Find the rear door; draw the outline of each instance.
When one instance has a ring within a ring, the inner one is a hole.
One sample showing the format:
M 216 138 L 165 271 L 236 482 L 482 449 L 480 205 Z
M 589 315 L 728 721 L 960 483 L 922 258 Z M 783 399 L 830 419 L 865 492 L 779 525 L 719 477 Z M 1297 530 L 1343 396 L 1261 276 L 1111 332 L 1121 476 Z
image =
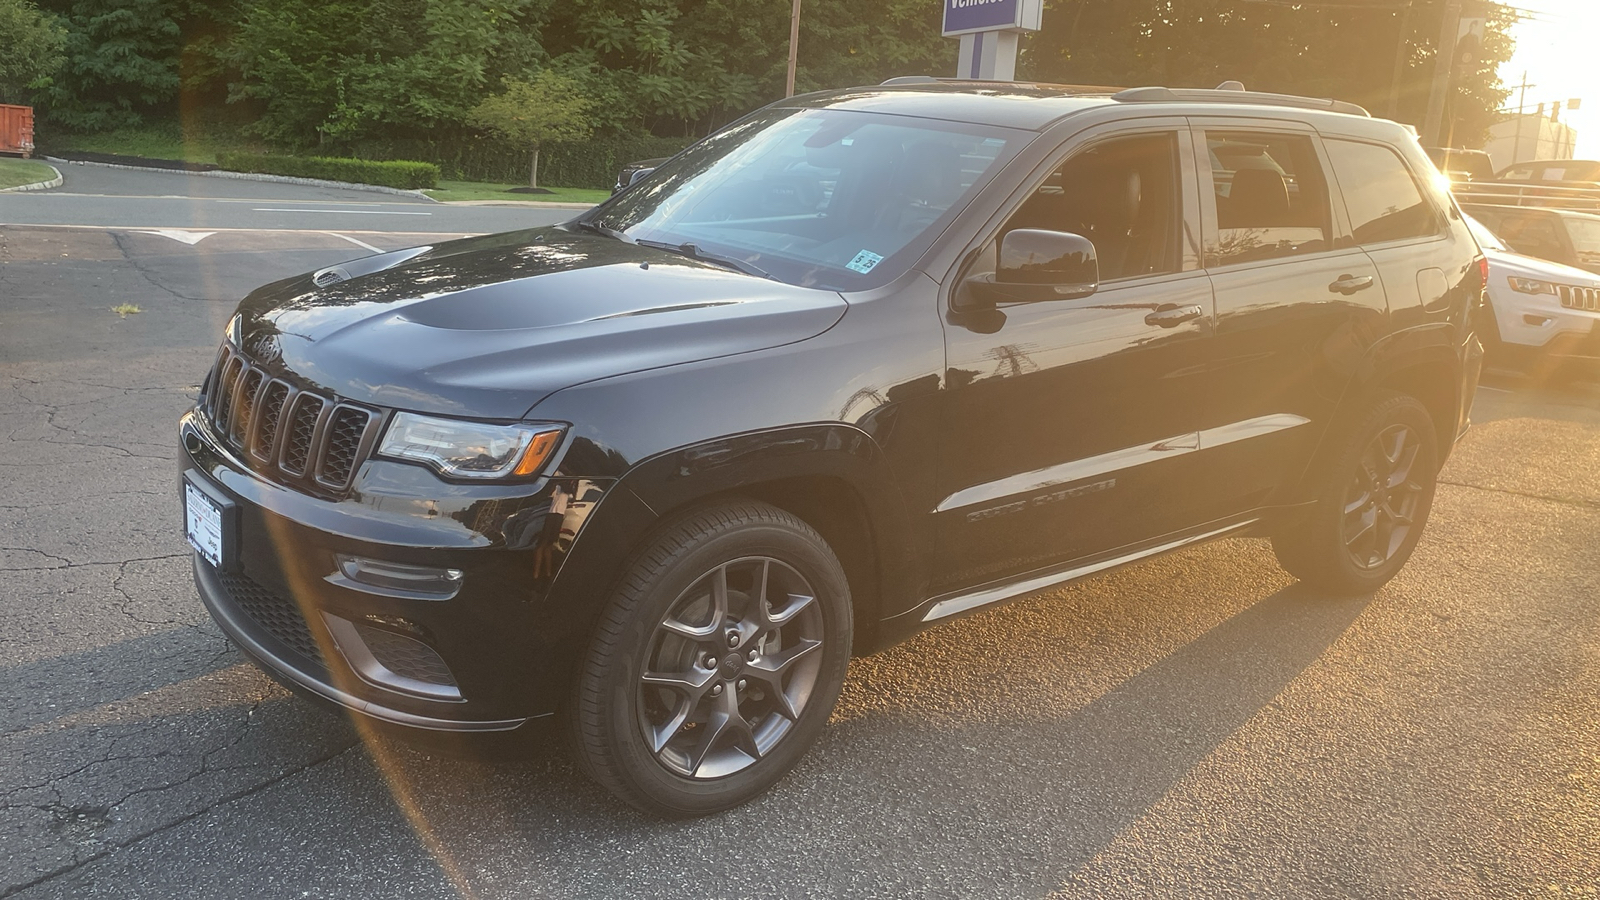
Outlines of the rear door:
M 1303 470 L 1360 357 L 1387 326 L 1386 294 L 1376 266 L 1350 236 L 1332 196 L 1328 162 L 1321 141 L 1309 125 L 1277 120 L 1194 118 L 1207 266 L 1216 297 L 1215 357 L 1206 381 L 1206 401 L 1199 433 L 1207 514 L 1217 519 L 1267 505 Z

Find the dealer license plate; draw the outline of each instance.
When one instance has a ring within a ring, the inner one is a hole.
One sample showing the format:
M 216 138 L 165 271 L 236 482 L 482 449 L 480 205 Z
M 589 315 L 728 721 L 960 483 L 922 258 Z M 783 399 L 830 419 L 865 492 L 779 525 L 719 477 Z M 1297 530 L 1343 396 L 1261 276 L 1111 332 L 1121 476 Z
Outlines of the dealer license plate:
M 221 568 L 223 564 L 223 513 L 221 507 L 204 493 L 192 484 L 185 482 L 184 486 L 186 538 L 196 551 L 214 567 Z

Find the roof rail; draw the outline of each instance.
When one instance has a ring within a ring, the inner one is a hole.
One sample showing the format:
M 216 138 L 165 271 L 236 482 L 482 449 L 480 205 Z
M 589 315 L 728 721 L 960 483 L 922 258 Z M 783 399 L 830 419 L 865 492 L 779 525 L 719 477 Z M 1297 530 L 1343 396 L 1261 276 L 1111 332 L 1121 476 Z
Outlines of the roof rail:
M 1294 95 L 1247 91 L 1241 86 L 1231 87 L 1239 82 L 1226 82 L 1218 89 L 1171 88 L 1158 86 L 1132 88 L 1113 94 L 1112 99 L 1122 102 L 1214 102 L 1255 104 L 1324 110 L 1366 117 L 1370 117 L 1369 111 L 1357 104 L 1332 99 L 1303 97 Z

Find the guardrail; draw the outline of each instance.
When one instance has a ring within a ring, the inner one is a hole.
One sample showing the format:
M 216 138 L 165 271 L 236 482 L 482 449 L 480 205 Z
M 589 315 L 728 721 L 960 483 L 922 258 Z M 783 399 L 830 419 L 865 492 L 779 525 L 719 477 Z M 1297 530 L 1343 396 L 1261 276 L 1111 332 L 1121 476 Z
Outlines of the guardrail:
M 1552 208 L 1588 212 L 1600 212 L 1600 186 L 1568 187 L 1545 184 L 1522 184 L 1503 182 L 1463 182 L 1452 184 L 1452 192 L 1462 204 L 1480 204 L 1506 206 Z

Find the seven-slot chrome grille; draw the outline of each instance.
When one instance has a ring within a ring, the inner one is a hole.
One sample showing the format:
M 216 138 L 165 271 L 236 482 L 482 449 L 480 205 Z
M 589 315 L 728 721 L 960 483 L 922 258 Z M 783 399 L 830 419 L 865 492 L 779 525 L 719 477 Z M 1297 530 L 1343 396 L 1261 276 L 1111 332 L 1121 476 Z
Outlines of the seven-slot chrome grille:
M 1600 289 L 1560 285 L 1557 289 L 1560 302 L 1564 307 L 1589 311 L 1600 311 Z
M 287 480 L 310 483 L 335 491 L 346 489 L 376 439 L 380 418 L 378 412 L 304 389 L 272 375 L 225 342 L 207 382 L 201 410 L 219 436 L 257 469 L 276 472 Z

